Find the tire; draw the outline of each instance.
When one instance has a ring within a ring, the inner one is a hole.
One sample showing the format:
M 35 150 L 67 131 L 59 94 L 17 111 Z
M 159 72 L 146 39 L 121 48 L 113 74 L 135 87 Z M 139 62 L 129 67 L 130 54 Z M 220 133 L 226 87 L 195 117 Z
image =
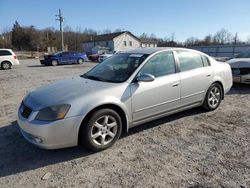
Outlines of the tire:
M 111 109 L 102 109 L 93 113 L 86 124 L 83 124 L 83 128 L 80 131 L 80 143 L 88 149 L 95 152 L 101 151 L 106 149 L 113 145 L 119 138 L 121 134 L 122 130 L 122 123 L 121 118 L 118 113 Z
M 5 70 L 10 69 L 12 68 L 12 64 L 11 63 L 7 61 L 3 61 L 1 64 L 1 69 Z
M 216 83 L 215 83 L 211 85 L 208 90 L 205 97 L 203 104 L 203 108 L 208 111 L 210 111 L 214 110 L 218 108 L 221 102 L 222 98 L 222 88 L 220 84 Z
M 79 58 L 77 61 L 78 64 L 83 64 L 84 60 L 85 59 Z
M 53 59 L 51 63 L 53 67 L 54 66 L 57 66 L 58 65 L 58 61 L 54 60 Z

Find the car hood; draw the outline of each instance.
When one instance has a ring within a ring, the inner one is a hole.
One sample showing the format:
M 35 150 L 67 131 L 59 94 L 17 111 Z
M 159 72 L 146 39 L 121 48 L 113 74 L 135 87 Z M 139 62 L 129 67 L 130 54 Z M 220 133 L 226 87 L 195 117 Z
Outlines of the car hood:
M 113 83 L 97 81 L 92 80 L 83 78 L 81 77 L 75 77 L 73 78 L 55 82 L 51 84 L 43 86 L 33 91 L 26 96 L 24 100 L 24 103 L 28 106 L 34 110 L 39 110 L 45 107 L 54 105 L 59 104 L 69 104 L 75 99 L 84 95 L 89 95 L 98 92 L 102 90 L 105 90 L 118 84 Z
M 229 59 L 231 60 L 227 61 L 230 65 L 232 68 L 250 68 L 250 59 L 248 58 L 235 58 L 233 59 Z

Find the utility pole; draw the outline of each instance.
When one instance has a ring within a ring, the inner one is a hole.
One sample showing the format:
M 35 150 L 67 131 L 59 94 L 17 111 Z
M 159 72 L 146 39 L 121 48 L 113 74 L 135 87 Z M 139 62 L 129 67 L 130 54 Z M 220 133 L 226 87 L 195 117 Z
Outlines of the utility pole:
M 61 13 L 61 11 L 59 8 L 59 14 L 55 16 L 57 17 L 56 20 L 60 22 L 60 26 L 61 38 L 61 48 L 63 52 L 64 49 L 64 45 L 63 30 L 62 24 L 64 20 L 64 19 Z

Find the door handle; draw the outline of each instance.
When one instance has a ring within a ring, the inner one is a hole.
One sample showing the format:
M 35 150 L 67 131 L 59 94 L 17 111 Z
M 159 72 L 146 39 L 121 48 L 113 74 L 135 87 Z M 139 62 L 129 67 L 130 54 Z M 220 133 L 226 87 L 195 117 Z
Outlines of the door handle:
M 206 75 L 206 77 L 210 77 L 212 75 L 210 73 Z
M 177 82 L 173 84 L 172 87 L 174 87 L 178 86 L 180 82 Z

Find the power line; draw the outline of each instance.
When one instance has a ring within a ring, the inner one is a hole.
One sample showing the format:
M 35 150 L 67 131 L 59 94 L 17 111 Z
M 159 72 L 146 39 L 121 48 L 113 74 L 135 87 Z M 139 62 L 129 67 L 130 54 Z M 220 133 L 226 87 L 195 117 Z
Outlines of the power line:
M 59 9 L 59 14 L 55 16 L 57 17 L 56 20 L 59 21 L 60 25 L 61 39 L 61 48 L 63 52 L 64 49 L 64 42 L 63 33 L 63 29 L 62 24 L 64 20 L 64 17 L 62 16 L 61 9 Z

